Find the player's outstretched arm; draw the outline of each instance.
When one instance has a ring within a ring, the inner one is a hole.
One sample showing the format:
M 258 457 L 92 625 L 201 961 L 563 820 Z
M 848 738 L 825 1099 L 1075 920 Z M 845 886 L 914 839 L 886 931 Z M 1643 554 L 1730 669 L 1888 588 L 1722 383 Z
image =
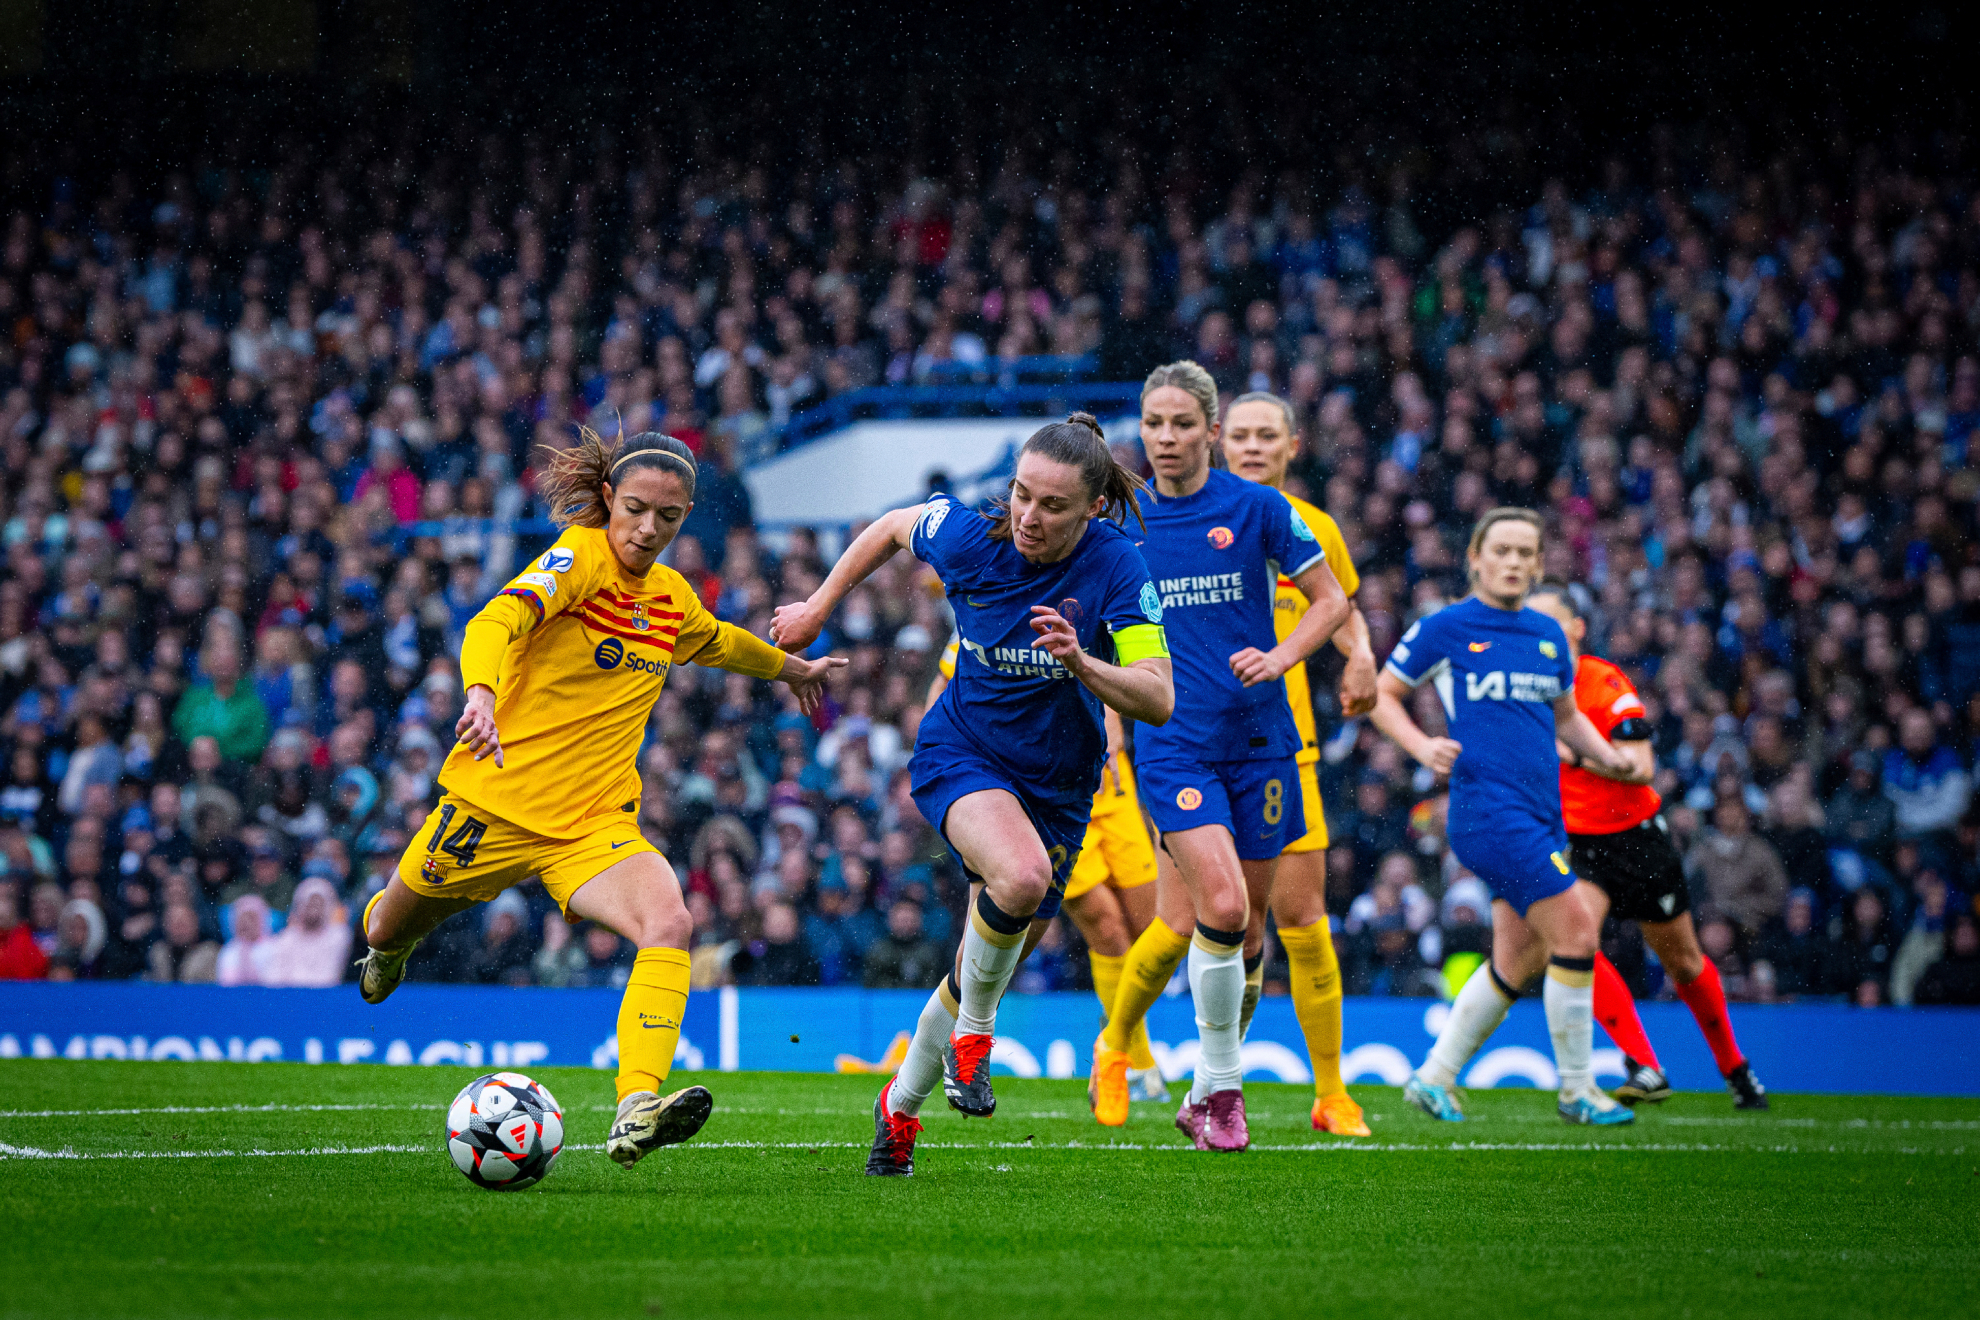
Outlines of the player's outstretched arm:
M 770 633 L 771 641 L 787 651 L 802 651 L 811 645 L 846 594 L 902 549 L 910 549 L 914 527 L 926 508 L 919 505 L 893 511 L 872 522 L 845 550 L 824 581 L 808 600 L 780 606 L 774 613 Z
M 784 651 L 757 638 L 742 628 L 714 619 L 698 607 L 692 607 L 678 639 L 675 652 L 676 663 L 687 661 L 756 678 L 789 683 L 805 714 L 814 713 L 821 701 L 823 683 L 831 671 L 849 664 L 847 658 L 826 656 L 813 661 Z
M 1173 712 L 1174 693 L 1171 661 L 1165 656 L 1146 657 L 1123 667 L 1101 661 L 1085 653 L 1071 624 L 1050 606 L 1031 606 L 1031 626 L 1038 634 L 1032 645 L 1052 655 L 1107 706 L 1128 718 L 1154 725 L 1166 724 Z
M 1405 699 L 1411 690 L 1407 684 L 1390 672 L 1385 671 L 1378 675 L 1376 701 L 1370 717 L 1377 728 L 1417 761 L 1441 776 L 1448 776 L 1463 747 L 1458 741 L 1445 737 L 1432 737 L 1418 726 L 1407 710 Z
M 1608 742 L 1576 705 L 1573 692 L 1569 689 L 1553 702 L 1558 740 L 1580 756 L 1583 767 L 1611 779 L 1626 780 L 1636 769 L 1633 759 Z
M 778 680 L 787 683 L 798 700 L 801 711 L 808 716 L 816 713 L 822 701 L 824 683 L 829 671 L 849 665 L 849 658 L 828 656 L 811 662 L 798 655 L 786 654 L 782 671 L 777 676 Z
M 1347 621 L 1352 607 L 1331 568 L 1322 560 L 1300 574 L 1293 582 L 1311 603 L 1287 638 L 1267 652 L 1248 647 L 1230 656 L 1230 667 L 1245 687 L 1275 681 L 1318 649 Z

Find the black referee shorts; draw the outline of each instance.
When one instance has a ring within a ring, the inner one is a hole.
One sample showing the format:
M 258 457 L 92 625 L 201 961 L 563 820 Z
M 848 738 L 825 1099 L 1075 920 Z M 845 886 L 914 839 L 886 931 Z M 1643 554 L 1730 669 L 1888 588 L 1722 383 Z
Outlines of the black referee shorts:
M 1681 859 L 1670 839 L 1668 828 L 1660 813 L 1635 826 L 1609 834 L 1569 834 L 1574 872 L 1603 889 L 1611 901 L 1611 915 L 1619 919 L 1653 923 L 1667 922 L 1690 910 L 1691 903 Z

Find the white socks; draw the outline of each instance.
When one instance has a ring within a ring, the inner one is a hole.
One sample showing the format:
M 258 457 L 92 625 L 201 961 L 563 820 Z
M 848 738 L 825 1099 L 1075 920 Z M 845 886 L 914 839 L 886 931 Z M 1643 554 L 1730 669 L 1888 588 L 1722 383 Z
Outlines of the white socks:
M 1452 1005 L 1443 1028 L 1417 1074 L 1425 1083 L 1448 1088 L 1455 1084 L 1457 1074 L 1504 1019 L 1514 1000 L 1502 989 L 1495 971 L 1489 962 L 1467 980 Z
M 946 978 L 930 996 L 920 1015 L 908 1052 L 887 1091 L 887 1108 L 892 1113 L 916 1116 L 927 1098 L 940 1082 L 943 1074 L 943 1051 L 957 1021 L 950 1000 L 950 981 Z
M 1245 988 L 1241 930 L 1234 933 L 1213 931 L 1199 923 L 1188 953 L 1187 968 L 1201 1048 L 1194 1072 L 1190 1097 L 1191 1103 L 1203 1103 L 1215 1091 L 1238 1089 L 1242 1086 L 1240 1019 Z
M 1570 959 L 1557 956 L 1550 960 L 1546 976 L 1543 999 L 1559 1075 L 1559 1095 L 1565 1099 L 1592 1087 L 1593 1003 L 1593 959 Z
M 1029 914 L 1015 917 L 1002 911 L 990 898 L 986 888 L 974 908 L 962 943 L 959 1007 L 955 1031 L 961 1035 L 994 1034 L 995 1012 L 1009 981 L 1023 955 L 1025 936 L 1030 923 Z
M 944 1050 L 953 1034 L 994 1034 L 995 1009 L 1023 953 L 1029 917 L 1013 918 L 992 903 L 985 892 L 974 909 L 962 945 L 959 995 L 956 975 L 945 978 L 922 1008 L 907 1054 L 885 1094 L 888 1112 L 916 1116 L 943 1077 Z M 1015 925 L 1015 932 L 997 929 Z

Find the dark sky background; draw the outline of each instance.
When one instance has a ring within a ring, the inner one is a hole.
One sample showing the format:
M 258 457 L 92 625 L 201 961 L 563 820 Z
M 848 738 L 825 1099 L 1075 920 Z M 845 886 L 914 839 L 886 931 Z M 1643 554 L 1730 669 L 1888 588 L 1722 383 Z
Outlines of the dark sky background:
M 1079 141 L 1106 127 L 1123 97 L 1150 108 L 1154 133 L 1215 103 L 1271 105 L 1324 134 L 1436 141 L 1440 126 L 1504 117 L 1582 157 L 1661 121 L 1699 132 L 1819 139 L 1833 126 L 1921 140 L 1963 136 L 1972 119 L 1976 21 L 1953 4 L 1813 4 L 1780 21 L 1757 6 L 1396 3 L 1339 6 L 1231 0 L 1182 6 L 1088 3 L 879 4 L 736 0 L 688 6 L 569 0 L 0 0 L 0 118 L 17 141 L 93 162 L 166 153 L 242 130 L 272 144 L 284 133 L 449 122 L 583 134 L 604 123 L 743 124 L 785 154 L 816 142 L 836 152 L 912 140 L 941 155 L 943 133 L 1020 113 L 1044 141 Z
M 1380 80 L 1389 64 L 1494 84 L 1534 74 L 1589 78 L 1658 63 L 1676 80 L 1668 93 L 1780 81 L 1777 91 L 1799 99 L 1818 85 L 1865 81 L 1879 97 L 1958 70 L 1974 24 L 1953 4 L 1813 4 L 1779 19 L 1762 6 L 1398 2 L 1347 6 L 1230 0 L 1186 5 L 933 1 L 922 4 L 755 0 L 679 5 L 573 0 L 8 0 L 9 44 L 31 51 L 26 62 L 45 72 L 164 79 L 226 66 L 302 65 L 314 76 L 362 80 L 382 76 L 432 85 L 491 74 L 609 81 L 867 77 L 884 70 L 898 77 L 968 76 L 992 65 L 1025 72 L 1088 64 L 1155 74 L 1254 67 L 1281 74 L 1303 67 Z

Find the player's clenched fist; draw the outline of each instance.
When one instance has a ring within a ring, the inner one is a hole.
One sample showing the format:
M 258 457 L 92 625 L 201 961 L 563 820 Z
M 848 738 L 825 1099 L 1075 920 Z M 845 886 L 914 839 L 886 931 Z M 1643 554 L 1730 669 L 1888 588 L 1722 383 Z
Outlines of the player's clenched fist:
M 769 633 L 772 643 L 789 652 L 802 652 L 816 640 L 823 628 L 825 616 L 813 608 L 809 601 L 785 604 L 774 611 Z
M 1419 758 L 1422 764 L 1441 777 L 1448 777 L 1455 761 L 1462 752 L 1462 745 L 1455 740 L 1445 737 L 1431 738 Z
M 1230 667 L 1235 675 L 1246 688 L 1282 679 L 1287 667 L 1275 648 L 1270 652 L 1248 647 L 1233 654 L 1229 661 Z

